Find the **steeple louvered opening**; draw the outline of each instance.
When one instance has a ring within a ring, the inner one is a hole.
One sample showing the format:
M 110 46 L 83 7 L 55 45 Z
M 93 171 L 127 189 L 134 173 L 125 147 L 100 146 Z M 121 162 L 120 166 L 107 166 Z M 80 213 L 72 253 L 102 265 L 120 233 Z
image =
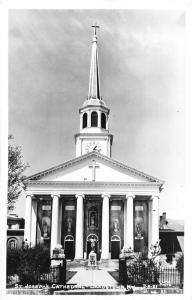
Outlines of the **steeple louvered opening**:
M 98 125 L 98 113 L 95 111 L 94 110 L 91 114 L 91 127 L 97 127 Z
M 87 126 L 87 121 L 88 117 L 87 119 L 87 113 L 84 113 L 83 116 L 83 126 L 81 127 L 86 128 Z
M 101 127 L 104 129 L 106 129 L 106 116 L 103 112 L 101 115 Z

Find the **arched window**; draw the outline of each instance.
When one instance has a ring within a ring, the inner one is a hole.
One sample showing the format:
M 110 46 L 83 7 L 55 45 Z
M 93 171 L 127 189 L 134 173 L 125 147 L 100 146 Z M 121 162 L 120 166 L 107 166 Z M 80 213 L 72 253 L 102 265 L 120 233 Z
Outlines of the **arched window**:
M 17 239 L 16 238 L 12 238 L 8 240 L 8 247 L 12 249 L 16 249 L 17 247 Z
M 98 125 L 98 116 L 97 112 L 93 111 L 91 114 L 91 127 L 97 127 Z
M 83 128 L 86 128 L 87 126 L 87 113 L 84 113 L 83 116 Z
M 105 129 L 106 129 L 106 116 L 103 112 L 101 115 L 101 127 Z

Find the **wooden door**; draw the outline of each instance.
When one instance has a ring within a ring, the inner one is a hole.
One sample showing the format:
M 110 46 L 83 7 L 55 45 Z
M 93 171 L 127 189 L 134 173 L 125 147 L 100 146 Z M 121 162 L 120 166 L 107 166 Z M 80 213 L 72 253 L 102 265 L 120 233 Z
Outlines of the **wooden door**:
M 64 243 L 64 248 L 65 258 L 68 259 L 69 259 L 73 260 L 74 258 L 74 237 L 69 235 L 67 236 L 66 237 Z
M 117 259 L 119 258 L 120 250 L 120 241 L 116 240 L 118 241 L 111 241 L 111 259 Z

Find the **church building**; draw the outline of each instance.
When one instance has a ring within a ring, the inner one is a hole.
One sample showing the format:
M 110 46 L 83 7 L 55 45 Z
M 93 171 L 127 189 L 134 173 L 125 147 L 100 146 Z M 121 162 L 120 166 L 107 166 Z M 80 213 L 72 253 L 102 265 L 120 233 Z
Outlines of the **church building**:
M 94 32 L 92 43 L 88 96 L 79 110 L 80 126 L 79 131 L 75 136 L 76 157 L 58 165 L 28 177 L 25 182 L 26 188 L 25 240 L 31 245 L 42 244 L 50 248 L 51 254 L 56 245 L 62 245 L 67 259 L 87 259 L 94 242 L 94 250 L 98 259 L 117 259 L 122 248 L 131 247 L 135 252 L 140 251 L 145 247 L 149 247 L 159 239 L 159 202 L 160 194 L 164 182 L 154 177 L 137 170 L 112 158 L 112 150 L 113 136 L 110 132 L 110 110 L 101 96 L 98 57 L 98 45 L 96 31 L 98 26 L 94 26 Z

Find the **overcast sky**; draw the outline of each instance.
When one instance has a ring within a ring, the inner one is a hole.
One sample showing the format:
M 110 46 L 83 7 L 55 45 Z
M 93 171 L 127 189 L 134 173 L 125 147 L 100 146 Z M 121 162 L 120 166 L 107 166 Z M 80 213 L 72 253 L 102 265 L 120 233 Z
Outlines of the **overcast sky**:
M 150 175 L 166 181 L 160 200 L 160 213 L 166 211 L 169 218 L 183 219 L 184 159 L 184 103 L 185 95 L 184 60 L 185 42 L 184 38 L 185 22 L 185 14 L 181 11 L 113 10 L 11 10 L 9 14 L 9 133 L 14 134 L 15 144 L 22 146 L 23 160 L 31 165 L 27 170 L 26 175 L 30 175 L 75 157 L 74 134 L 79 132 L 79 119 L 78 110 L 82 105 L 88 93 L 88 85 L 90 61 L 92 32 L 91 25 L 96 22 L 101 26 L 98 32 L 98 38 L 101 87 L 101 93 L 110 110 L 109 128 L 114 137 L 112 152 L 112 157 Z M 25 200 L 22 196 L 17 205 L 16 211 L 20 216 L 24 216 Z

